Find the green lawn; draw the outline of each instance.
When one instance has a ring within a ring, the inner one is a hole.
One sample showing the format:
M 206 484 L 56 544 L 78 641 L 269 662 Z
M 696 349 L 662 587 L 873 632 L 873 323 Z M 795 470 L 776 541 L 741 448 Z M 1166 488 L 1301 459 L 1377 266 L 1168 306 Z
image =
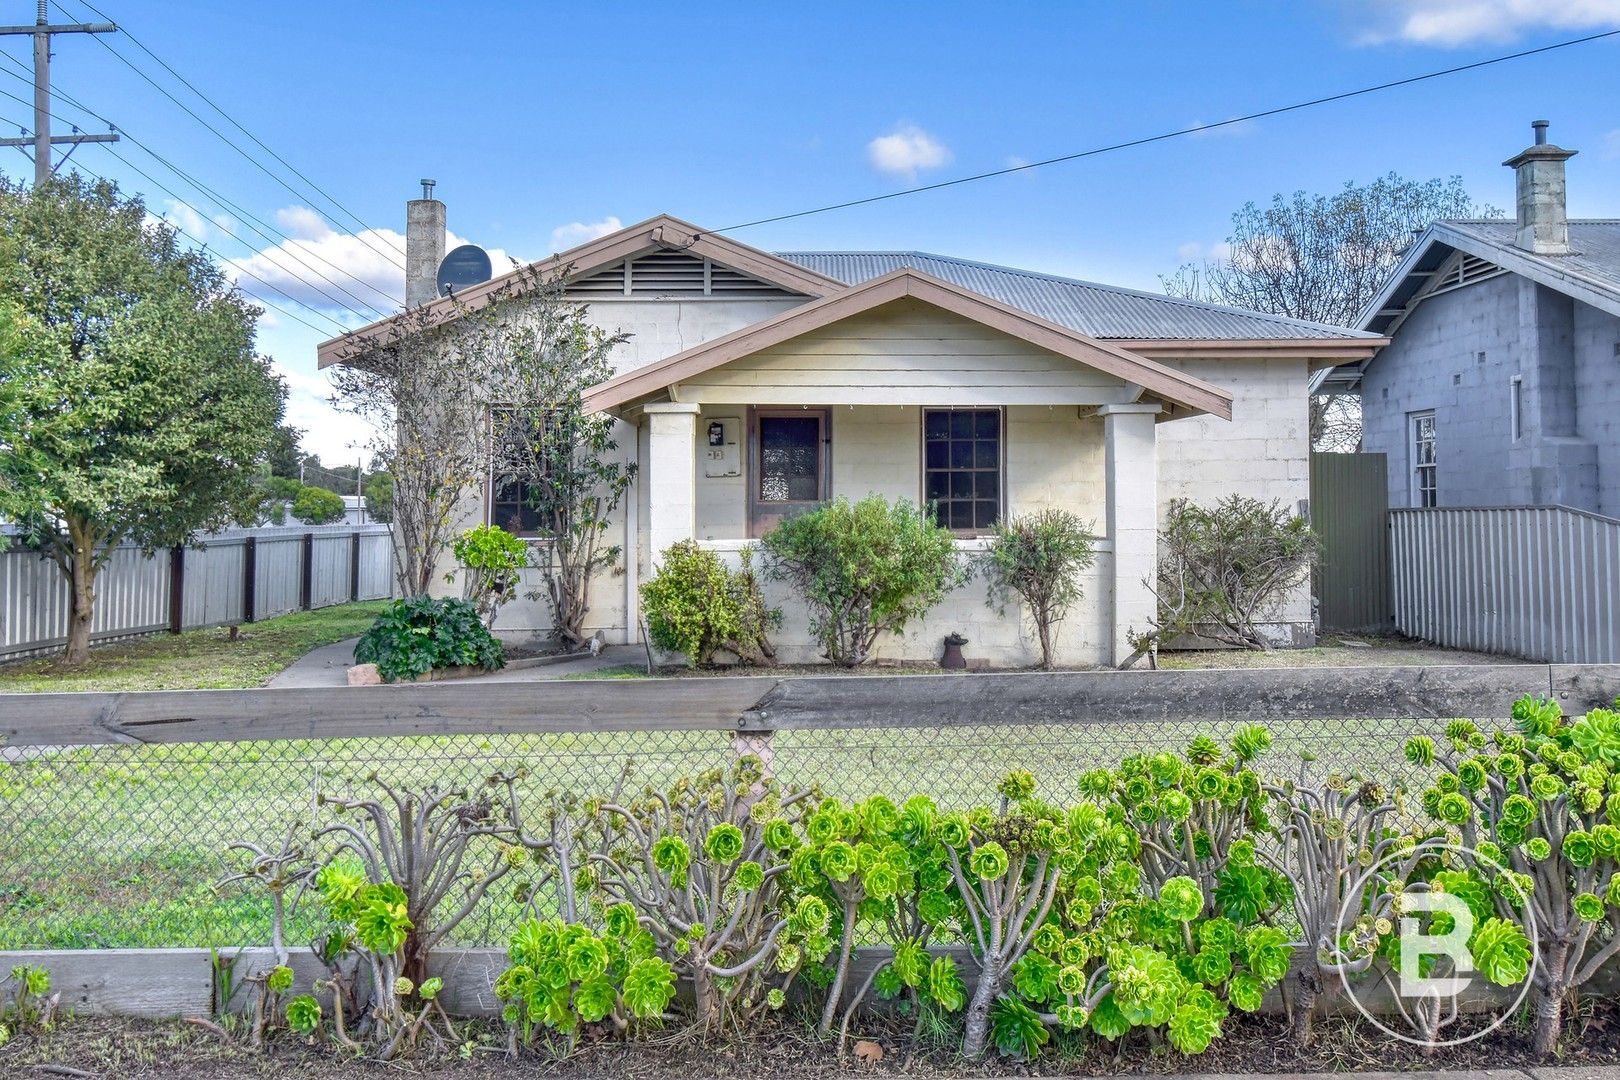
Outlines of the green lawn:
M 241 626 L 234 641 L 225 627 L 197 630 L 175 635 L 152 635 L 95 647 L 87 664 L 67 666 L 54 656 L 0 664 L 0 693 L 235 688 L 257 687 L 312 649 L 362 633 L 390 601 L 371 601 L 285 615 Z

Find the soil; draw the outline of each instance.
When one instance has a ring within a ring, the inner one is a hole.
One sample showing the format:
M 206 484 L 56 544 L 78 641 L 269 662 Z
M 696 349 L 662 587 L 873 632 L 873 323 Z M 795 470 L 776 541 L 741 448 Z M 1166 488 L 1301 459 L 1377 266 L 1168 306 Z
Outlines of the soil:
M 1226 1035 L 1203 1054 L 1189 1059 L 1136 1034 L 1117 1045 L 1081 1037 L 1057 1035 L 1033 1064 L 992 1058 L 967 1064 L 956 1055 L 959 1031 L 913 1043 L 909 1025 L 864 1024 L 857 1037 L 873 1040 L 885 1052 L 881 1062 L 869 1065 L 838 1056 L 835 1043 L 816 1039 L 808 1018 L 786 1017 L 747 1040 L 719 1042 L 671 1029 L 629 1043 L 586 1040 L 567 1060 L 555 1060 L 534 1049 L 512 1063 L 505 1058 L 499 1032 L 485 1026 L 465 1054 L 382 1063 L 359 1062 L 339 1051 L 288 1034 L 273 1040 L 262 1053 L 186 1024 L 90 1018 L 66 1020 L 45 1035 L 21 1035 L 0 1049 L 0 1076 L 162 1077 L 179 1079 L 295 1077 L 313 1080 L 369 1080 L 412 1075 L 478 1080 L 517 1076 L 583 1080 L 618 1077 L 627 1080 L 738 1080 L 771 1077 L 783 1080 L 827 1080 L 852 1076 L 947 1078 L 1058 1076 L 1315 1073 L 1532 1067 L 1539 1064 L 1530 1056 L 1528 1030 L 1511 1022 L 1475 1041 L 1425 1056 L 1420 1048 L 1391 1039 L 1355 1018 L 1320 1020 L 1315 1045 L 1305 1053 L 1292 1049 L 1281 1017 L 1241 1016 L 1226 1021 Z M 1620 1065 L 1620 1006 L 1588 997 L 1570 1024 L 1555 1065 L 1588 1067 Z

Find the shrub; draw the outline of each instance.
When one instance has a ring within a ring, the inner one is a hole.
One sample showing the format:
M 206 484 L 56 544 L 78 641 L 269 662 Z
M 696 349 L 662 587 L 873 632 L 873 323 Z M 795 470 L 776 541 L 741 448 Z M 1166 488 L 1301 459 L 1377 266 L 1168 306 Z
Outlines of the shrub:
M 453 544 L 452 551 L 465 570 L 464 581 L 464 597 L 473 603 L 486 627 L 492 626 L 500 607 L 513 598 L 520 583 L 521 571 L 529 565 L 530 550 L 525 541 L 497 526 L 481 525 L 462 533 Z
M 659 570 L 640 590 L 651 638 L 659 648 L 683 654 L 696 666 L 708 666 L 717 650 L 730 651 L 746 664 L 766 663 L 775 656 L 766 634 L 781 623 L 781 611 L 767 607 L 752 565 L 752 549 L 743 549 L 741 569 L 732 573 L 715 553 L 688 539 L 665 550 Z
M 938 604 L 949 590 L 965 582 L 969 572 L 957 557 L 954 535 L 906 500 L 891 504 L 873 494 L 852 505 L 844 498 L 786 520 L 763 539 L 767 575 L 790 584 L 801 596 L 810 610 L 810 631 L 831 662 L 852 668 L 866 661 L 877 637 L 884 632 L 902 633 L 906 625 Z
M 1095 562 L 1095 538 L 1074 514 L 1059 508 L 1049 508 L 997 525 L 982 562 L 989 586 L 989 603 L 1003 614 L 1008 599 L 1016 597 L 1026 611 L 1039 639 L 1042 668 L 1052 669 L 1055 629 L 1082 594 L 1078 575 Z
M 466 600 L 423 596 L 395 600 L 375 621 L 355 646 L 356 663 L 375 663 L 385 681 L 412 680 L 435 669 L 459 666 L 475 666 L 490 670 L 500 669 L 505 663 L 503 646 L 485 627 L 475 606 Z
M 1275 612 L 1315 562 L 1319 544 L 1305 519 L 1284 509 L 1280 502 L 1267 503 L 1235 495 L 1207 507 L 1184 500 L 1173 500 L 1158 539 L 1158 616 L 1153 632 L 1138 640 L 1138 649 L 1194 633 L 1241 649 L 1266 650 L 1271 646 L 1257 626 Z
M 345 515 L 346 509 L 342 496 L 323 488 L 312 486 L 304 486 L 299 489 L 292 502 L 291 511 L 295 518 L 307 525 L 325 525 L 341 521 Z
M 1526 896 L 1533 906 L 1536 956 L 1532 985 L 1536 995 L 1534 1051 L 1544 1057 L 1556 1048 L 1567 1000 L 1620 949 L 1620 713 L 1598 708 L 1571 723 L 1554 702 L 1525 697 L 1512 708 L 1518 732 L 1486 736 L 1471 721 L 1452 721 L 1440 743 L 1423 736 L 1408 741 L 1407 756 L 1414 764 L 1440 766 L 1434 785 L 1422 793 L 1423 809 L 1466 846 L 1497 860 L 1504 868 L 1489 889 L 1496 916 L 1517 923 Z
M 633 906 L 621 903 L 606 910 L 604 932 L 558 919 L 525 921 L 514 934 L 508 952 L 510 965 L 495 982 L 494 994 L 503 1004 L 503 1017 L 525 1045 L 532 1042 L 537 1026 L 566 1036 L 560 1057 L 573 1051 L 581 1024 L 610 1024 L 615 1032 L 628 1032 L 633 1021 L 660 1018 L 676 993 L 674 973 L 669 963 L 658 956 L 655 935 L 640 926 Z
M 51 1028 L 60 1000 L 60 993 L 52 993 L 50 972 L 45 967 L 25 965 L 13 966 L 8 977 L 0 979 L 0 992 L 5 992 L 5 997 L 0 999 L 0 1046 L 4 1046 L 16 1033 L 45 1031 Z

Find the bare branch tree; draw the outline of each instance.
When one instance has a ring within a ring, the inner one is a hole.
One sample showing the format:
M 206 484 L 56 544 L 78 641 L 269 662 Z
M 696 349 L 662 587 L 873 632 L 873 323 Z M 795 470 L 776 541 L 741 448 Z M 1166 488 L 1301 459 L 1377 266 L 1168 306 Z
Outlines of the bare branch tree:
M 1439 219 L 1503 216 L 1498 208 L 1476 203 L 1465 190 L 1460 176 L 1422 181 L 1408 180 L 1393 172 L 1364 185 L 1349 184 L 1330 194 L 1275 194 L 1267 207 L 1249 202 L 1233 215 L 1226 255 L 1216 260 L 1185 264 L 1160 281 L 1165 291 L 1172 295 L 1332 325 L 1352 326 L 1386 281 L 1417 233 Z M 1360 444 L 1360 402 L 1352 395 L 1326 394 L 1312 401 L 1309 425 L 1313 448 L 1354 451 Z

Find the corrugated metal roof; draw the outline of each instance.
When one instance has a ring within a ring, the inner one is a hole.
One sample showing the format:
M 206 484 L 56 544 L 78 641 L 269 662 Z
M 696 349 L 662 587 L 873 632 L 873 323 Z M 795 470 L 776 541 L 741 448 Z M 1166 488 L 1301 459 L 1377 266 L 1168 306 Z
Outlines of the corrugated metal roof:
M 989 264 L 922 252 L 880 251 L 813 252 L 778 252 L 779 257 L 852 285 L 904 268 L 918 270 L 1089 336 L 1108 339 L 1250 340 L 1255 339 L 1339 339 L 1377 336 L 1355 330 Z
M 1495 220 L 1456 220 L 1443 222 L 1450 228 L 1478 239 L 1494 248 L 1511 250 L 1525 257 L 1537 260 L 1556 270 L 1581 274 L 1620 292 L 1620 219 L 1578 219 L 1569 221 L 1569 237 L 1573 254 L 1557 256 L 1534 254 L 1516 246 L 1516 223 L 1509 219 Z

